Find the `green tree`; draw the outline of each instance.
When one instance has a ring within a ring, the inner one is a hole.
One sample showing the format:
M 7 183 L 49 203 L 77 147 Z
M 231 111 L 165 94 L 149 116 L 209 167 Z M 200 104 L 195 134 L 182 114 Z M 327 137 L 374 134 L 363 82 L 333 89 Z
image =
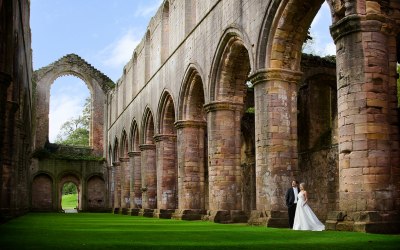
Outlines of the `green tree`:
M 58 144 L 68 145 L 75 146 L 89 146 L 89 129 L 91 109 L 91 100 L 88 96 L 85 101 L 84 108 L 81 115 L 66 122 L 62 125 L 59 133 L 55 141 Z
M 77 187 L 74 183 L 70 182 L 66 183 L 63 186 L 62 194 L 64 195 L 69 194 L 77 194 Z

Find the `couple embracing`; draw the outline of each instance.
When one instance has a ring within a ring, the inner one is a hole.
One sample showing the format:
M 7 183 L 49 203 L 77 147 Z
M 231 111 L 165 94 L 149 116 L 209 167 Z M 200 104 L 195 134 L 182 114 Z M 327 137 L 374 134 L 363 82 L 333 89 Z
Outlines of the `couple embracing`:
M 305 230 L 320 231 L 325 230 L 325 226 L 321 223 L 308 205 L 307 192 L 305 189 L 305 183 L 300 183 L 300 188 L 298 187 L 298 183 L 295 179 L 292 182 L 292 187 L 288 189 L 285 196 L 286 204 L 288 208 L 289 220 L 289 227 L 295 230 Z

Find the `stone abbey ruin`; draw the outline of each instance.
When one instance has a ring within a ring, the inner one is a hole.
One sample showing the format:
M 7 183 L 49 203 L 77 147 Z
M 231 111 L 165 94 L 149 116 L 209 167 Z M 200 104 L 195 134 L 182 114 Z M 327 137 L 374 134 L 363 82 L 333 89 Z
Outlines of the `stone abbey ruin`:
M 2 0 L 0 6 L 0 219 L 4 221 L 31 211 L 61 211 L 61 188 L 65 182 L 75 182 L 79 191 L 79 211 L 105 211 L 129 215 L 191 220 L 201 219 L 225 223 L 243 222 L 274 227 L 287 227 L 287 216 L 284 195 L 293 178 L 307 183 L 311 206 L 327 229 L 387 233 L 400 232 L 400 184 L 399 113 L 397 97 L 397 65 L 400 61 L 400 2 L 396 0 L 327 0 L 332 16 L 330 31 L 336 47 L 336 58 L 323 58 L 302 54 L 301 49 L 312 21 L 324 0 L 164 0 L 149 24 L 146 34 L 134 51 L 126 51 L 133 55 L 124 68 L 122 77 L 115 83 L 77 55 L 70 54 L 43 68 L 33 71 L 29 19 L 30 0 Z M 48 123 L 50 88 L 55 79 L 65 75 L 73 75 L 83 80 L 91 91 L 90 148 L 67 147 L 48 143 Z

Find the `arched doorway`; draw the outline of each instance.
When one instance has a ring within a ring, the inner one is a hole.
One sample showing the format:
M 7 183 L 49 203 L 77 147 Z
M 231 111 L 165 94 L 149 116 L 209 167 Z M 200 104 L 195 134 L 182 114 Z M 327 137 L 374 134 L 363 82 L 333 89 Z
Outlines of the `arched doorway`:
M 82 185 L 80 179 L 77 174 L 73 173 L 64 173 L 61 177 L 58 183 L 58 208 L 61 212 L 63 209 L 63 202 L 62 204 L 64 190 L 69 191 L 68 187 L 71 187 L 71 190 L 74 190 L 75 194 L 73 195 L 67 196 L 71 198 L 67 208 L 68 212 L 70 208 L 74 204 L 76 204 L 75 208 L 73 208 L 70 210 L 76 210 L 76 212 L 80 211 L 83 209 L 82 202 Z
M 62 188 L 61 207 L 64 212 L 69 213 L 77 212 L 78 204 L 78 189 L 76 185 L 72 182 L 65 182 Z

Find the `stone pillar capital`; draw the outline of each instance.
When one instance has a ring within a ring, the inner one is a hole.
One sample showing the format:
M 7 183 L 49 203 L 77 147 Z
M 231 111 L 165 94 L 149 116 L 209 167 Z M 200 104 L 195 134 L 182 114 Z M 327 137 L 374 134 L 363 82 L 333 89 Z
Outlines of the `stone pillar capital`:
M 158 134 L 153 137 L 156 143 L 157 142 L 158 142 L 170 139 L 172 138 L 176 138 L 176 135 L 172 134 Z
M 381 32 L 390 35 L 396 35 L 400 29 L 394 20 L 390 19 L 385 16 L 381 14 L 374 14 L 360 15 L 355 14 L 344 17 L 340 20 L 331 26 L 330 29 L 331 34 L 335 43 L 342 37 L 355 32 Z
M 152 150 L 156 148 L 156 145 L 154 144 L 141 144 L 139 147 L 141 151 L 150 150 Z
M 120 163 L 129 162 L 129 158 L 127 157 L 120 157 L 119 159 Z
M 140 156 L 141 152 L 139 151 L 130 151 L 132 152 L 128 152 L 128 155 L 129 157 Z
M 241 103 L 237 103 L 226 101 L 214 101 L 204 105 L 205 110 L 207 113 L 212 112 L 214 112 L 220 110 L 230 110 L 234 111 L 238 110 L 242 110 L 243 106 L 243 104 Z
M 267 69 L 263 69 L 257 71 L 249 77 L 253 85 L 254 86 L 260 83 L 274 80 L 278 80 L 293 83 L 297 83 L 300 81 L 303 74 L 302 72 L 278 68 L 271 68 Z
M 176 121 L 174 124 L 176 128 L 176 129 L 180 129 L 188 127 L 197 128 L 205 128 L 207 125 L 206 121 L 202 121 L 188 120 L 178 120 L 180 121 Z

